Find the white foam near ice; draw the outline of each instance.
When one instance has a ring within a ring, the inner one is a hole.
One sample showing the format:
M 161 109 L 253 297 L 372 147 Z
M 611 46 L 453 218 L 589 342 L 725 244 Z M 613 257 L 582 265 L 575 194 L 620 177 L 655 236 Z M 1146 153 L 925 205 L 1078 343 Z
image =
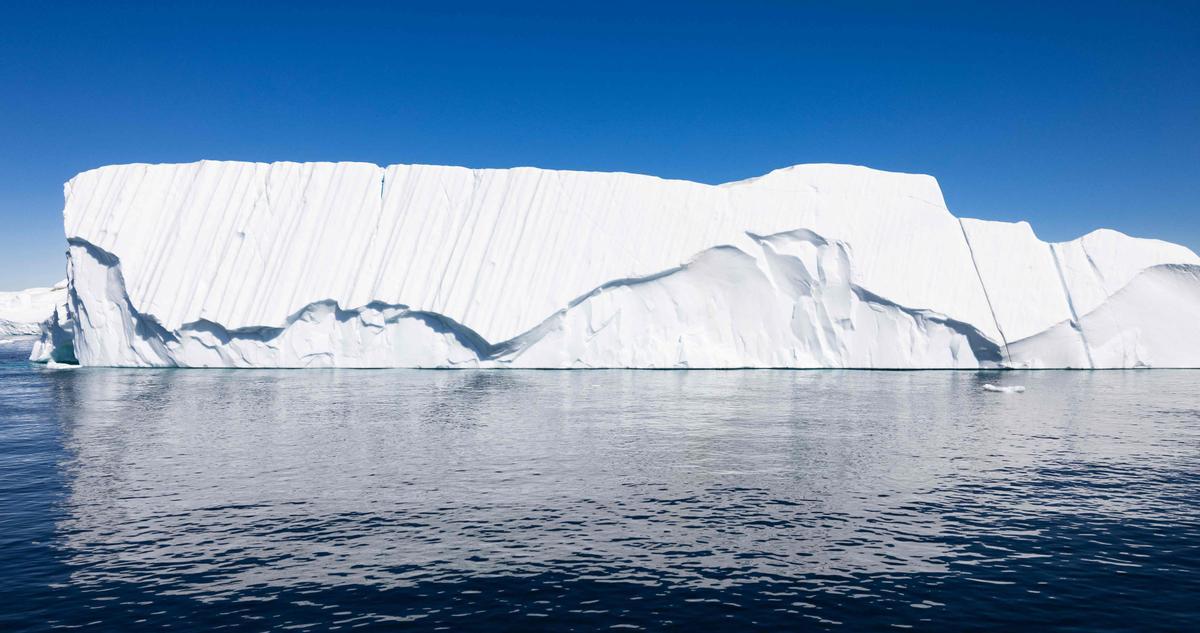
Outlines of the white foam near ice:
M 1038 241 L 1029 225 L 957 219 L 950 213 L 933 178 L 838 165 L 802 165 L 719 186 L 629 174 L 345 163 L 251 163 L 204 161 L 190 164 L 109 166 L 82 173 L 65 185 L 69 296 L 43 328 L 37 359 L 124 366 L 343 367 L 841 367 L 896 368 L 1200 366 L 1200 322 L 1186 317 L 1200 307 L 1200 258 L 1184 247 L 1103 230 L 1060 245 Z

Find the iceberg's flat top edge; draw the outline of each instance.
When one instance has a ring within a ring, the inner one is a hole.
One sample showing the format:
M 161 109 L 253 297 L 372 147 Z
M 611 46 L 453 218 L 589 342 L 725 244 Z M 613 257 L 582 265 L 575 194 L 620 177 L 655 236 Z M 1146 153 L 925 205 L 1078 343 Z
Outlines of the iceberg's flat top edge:
M 626 176 L 720 188 L 750 185 L 770 177 L 811 170 L 835 171 L 891 177 L 920 179 L 937 186 L 936 178 L 928 174 L 883 170 L 863 165 L 843 163 L 800 163 L 778 168 L 762 174 L 732 181 L 710 183 L 683 178 L 664 177 L 653 174 L 620 170 L 600 170 L 547 168 L 530 165 L 516 165 L 508 167 L 472 167 L 460 165 L 445 165 L 430 163 L 396 163 L 380 164 L 368 161 L 256 161 L 216 159 L 202 159 L 188 162 L 138 162 L 105 164 L 78 172 L 71 180 L 85 174 L 110 170 L 142 167 L 146 168 L 187 166 L 207 164 L 222 165 L 254 165 L 262 167 L 279 166 L 300 166 L 307 165 L 326 166 L 345 165 L 368 166 L 383 170 L 401 167 L 459 169 L 475 172 L 551 172 L 567 174 L 609 175 Z
M 1018 227 L 1024 227 L 1040 243 L 1060 248 L 1095 240 L 1106 239 L 1131 240 L 1148 247 L 1185 251 L 1200 262 L 1200 255 L 1185 245 L 1160 238 L 1131 235 L 1120 230 L 1102 227 L 1090 230 L 1075 237 L 1062 240 L 1054 241 L 1043 238 L 1038 234 L 1033 224 L 1027 220 L 997 220 L 966 216 L 957 216 L 962 222 L 971 223 L 978 223 L 982 225 L 1000 225 Z
M 53 286 L 48 286 L 34 287 L 11 291 L 0 291 L 0 300 L 5 299 L 33 295 L 44 294 L 59 290 L 65 290 L 66 286 L 65 282 L 61 282 Z
M 622 176 L 668 183 L 676 183 L 716 189 L 732 189 L 755 186 L 771 189 L 776 181 L 786 178 L 795 178 L 805 187 L 808 178 L 836 175 L 891 179 L 915 184 L 927 191 L 929 200 L 923 197 L 922 201 L 948 210 L 939 182 L 933 175 L 921 173 L 885 170 L 859 164 L 845 163 L 799 163 L 774 169 L 763 174 L 726 182 L 710 183 L 682 178 L 673 178 L 638 172 L 545 168 L 528 165 L 519 165 L 508 167 L 475 167 L 426 163 L 391 163 L 384 165 L 368 161 L 253 161 L 217 159 L 202 159 L 188 162 L 165 162 L 151 163 L 139 162 L 106 164 L 79 172 L 63 184 L 68 191 L 73 181 L 86 174 L 131 168 L 161 168 L 210 164 L 215 165 L 253 165 L 265 168 L 273 166 L 369 166 L 386 172 L 398 168 L 422 168 L 463 170 L 476 173 L 523 172 L 600 176 Z M 1041 238 L 1028 220 L 1002 220 L 981 218 L 954 214 L 959 220 L 1013 225 L 1026 225 L 1039 241 L 1054 245 L 1064 245 L 1107 236 L 1114 236 L 1150 242 L 1170 248 L 1182 248 L 1196 256 L 1195 252 L 1183 245 L 1160 238 L 1131 235 L 1115 229 L 1097 228 L 1069 239 L 1054 241 Z

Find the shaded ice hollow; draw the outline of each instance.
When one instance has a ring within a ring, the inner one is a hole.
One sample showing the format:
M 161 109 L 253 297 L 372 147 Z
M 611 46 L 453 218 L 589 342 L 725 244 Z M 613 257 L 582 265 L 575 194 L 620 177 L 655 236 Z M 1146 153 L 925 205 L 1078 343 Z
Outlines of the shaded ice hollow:
M 1028 224 L 959 219 L 949 212 L 934 178 L 838 165 L 798 165 L 753 179 L 716 186 L 633 174 L 346 163 L 253 163 L 204 161 L 190 164 L 110 166 L 84 172 L 67 183 L 64 215 L 68 249 L 68 298 L 43 327 L 34 359 L 87 365 L 233 367 L 393 367 L 668 368 L 801 367 L 922 368 L 1027 367 L 1167 367 L 1200 365 L 1200 258 L 1184 247 L 1103 230 L 1063 244 L 1041 242 Z

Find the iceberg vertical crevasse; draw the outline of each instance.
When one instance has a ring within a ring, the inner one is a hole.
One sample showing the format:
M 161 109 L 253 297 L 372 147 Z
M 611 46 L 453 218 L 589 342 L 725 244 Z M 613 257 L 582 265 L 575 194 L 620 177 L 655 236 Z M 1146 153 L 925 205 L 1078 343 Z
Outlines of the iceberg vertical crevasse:
M 1061 285 L 1063 293 L 1070 311 L 1071 317 L 1070 323 L 1072 328 L 1078 332 L 1082 348 L 1087 358 L 1089 368 L 1094 369 L 1095 363 L 1092 357 L 1086 334 L 1079 322 L 1079 316 L 1074 304 L 1067 282 L 1062 270 L 1062 266 L 1057 253 L 1053 245 L 1047 245 L 1050 250 Z
M 1011 355 L 1008 348 L 1008 341 L 1001 326 L 985 284 L 972 246 L 968 235 L 961 219 L 958 220 L 960 230 L 963 238 L 971 257 L 971 263 L 983 294 L 993 321 L 995 328 L 1001 339 L 1004 349 L 1005 361 L 1011 359 Z

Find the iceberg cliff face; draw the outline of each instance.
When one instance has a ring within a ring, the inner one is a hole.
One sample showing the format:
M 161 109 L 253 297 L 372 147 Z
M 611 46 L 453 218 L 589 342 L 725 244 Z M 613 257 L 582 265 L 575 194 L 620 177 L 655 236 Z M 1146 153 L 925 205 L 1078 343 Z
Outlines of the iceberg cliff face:
M 44 329 L 43 359 L 65 360 L 68 352 L 85 365 L 157 366 L 542 367 L 806 367 L 950 368 L 1006 365 L 1100 367 L 1200 365 L 1200 322 L 1154 314 L 1142 300 L 1170 287 L 1175 315 L 1200 305 L 1199 259 L 1187 248 L 1103 230 L 1061 245 L 1040 242 L 1027 225 L 956 219 L 948 210 L 933 178 L 836 165 L 802 165 L 720 187 L 630 174 L 344 163 L 204 163 L 110 166 L 82 173 L 66 185 L 69 303 Z

